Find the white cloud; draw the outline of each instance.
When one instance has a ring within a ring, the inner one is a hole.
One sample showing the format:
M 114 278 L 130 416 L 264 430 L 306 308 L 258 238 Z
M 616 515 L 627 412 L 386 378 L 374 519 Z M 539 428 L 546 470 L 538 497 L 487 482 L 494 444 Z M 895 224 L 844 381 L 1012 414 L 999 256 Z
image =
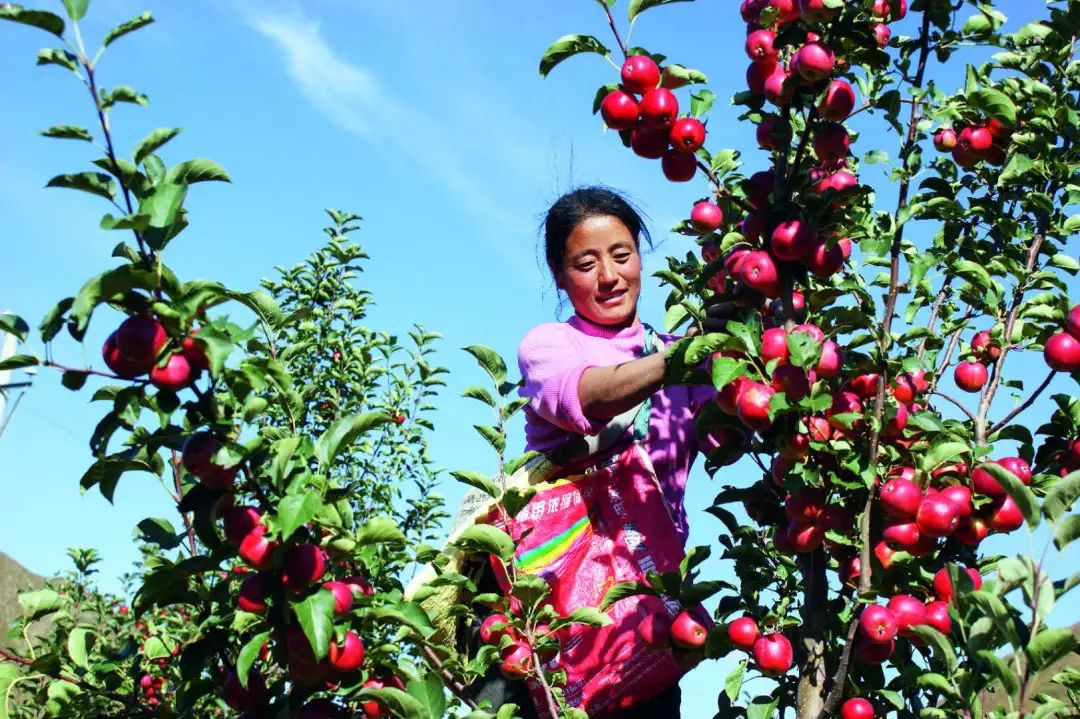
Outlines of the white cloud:
M 526 252 L 514 252 L 512 243 L 501 241 L 507 237 L 529 237 L 533 235 L 532 216 L 514 213 L 491 199 L 493 192 L 490 167 L 482 184 L 466 170 L 467 163 L 446 140 L 449 132 L 444 124 L 417 111 L 415 105 L 405 105 L 385 90 L 373 73 L 338 56 L 322 37 L 318 22 L 297 13 L 249 16 L 248 22 L 256 30 L 277 43 L 285 54 L 287 71 L 301 94 L 332 122 L 344 130 L 384 148 L 389 144 L 394 153 L 409 158 L 423 173 L 435 179 L 458 199 L 466 211 L 484 227 L 497 228 L 498 232 L 488 233 L 489 244 L 510 268 L 533 279 L 536 273 L 533 260 Z M 508 161 L 503 167 L 510 171 L 513 165 Z

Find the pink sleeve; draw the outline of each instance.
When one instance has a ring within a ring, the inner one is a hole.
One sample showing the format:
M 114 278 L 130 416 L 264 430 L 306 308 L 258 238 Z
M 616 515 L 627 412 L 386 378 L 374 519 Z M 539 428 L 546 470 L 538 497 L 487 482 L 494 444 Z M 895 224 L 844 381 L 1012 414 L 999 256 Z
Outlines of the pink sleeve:
M 588 435 L 597 434 L 606 423 L 594 423 L 584 416 L 578 392 L 581 375 L 588 368 L 596 366 L 583 358 L 583 350 L 566 331 L 566 325 L 551 323 L 536 327 L 525 336 L 518 349 L 518 363 L 525 384 L 518 393 L 530 399 L 530 406 L 539 417 L 567 431 Z

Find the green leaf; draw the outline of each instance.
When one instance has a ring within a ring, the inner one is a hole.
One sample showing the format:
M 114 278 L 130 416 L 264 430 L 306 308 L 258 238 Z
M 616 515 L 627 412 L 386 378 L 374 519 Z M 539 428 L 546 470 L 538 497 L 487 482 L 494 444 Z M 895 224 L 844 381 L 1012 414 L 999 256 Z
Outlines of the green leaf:
M 327 655 L 333 630 L 334 595 L 326 589 L 320 589 L 302 601 L 292 603 L 292 607 L 304 633 L 308 640 L 314 652 L 316 660 L 321 660 Z
M 64 139 L 74 139 L 89 142 L 94 141 L 88 130 L 82 127 L 70 125 L 57 125 L 44 130 L 40 134 L 46 137 Z
M 102 91 L 102 97 L 100 103 L 100 110 L 107 110 L 119 102 L 135 104 L 145 107 L 148 105 L 148 99 L 146 95 L 138 92 L 129 86 L 118 86 L 109 91 Z
M 157 275 L 138 268 L 132 265 L 123 265 L 102 273 L 90 279 L 81 287 L 70 308 L 74 336 L 81 341 L 94 310 L 97 306 L 115 296 L 136 289 L 151 291 L 157 284 Z
M 991 650 L 978 650 L 977 654 L 989 667 L 992 672 L 999 681 L 1009 696 L 1015 696 L 1019 690 L 1019 682 L 1014 670 Z
M 694 0 L 632 0 L 629 4 L 627 13 L 629 21 L 634 21 L 638 15 L 653 7 L 680 2 L 689 2 Z
M 0 362 L 0 371 L 12 370 L 27 367 L 40 365 L 41 359 L 35 356 L 19 354 L 20 355 L 14 355 Z
M 1070 544 L 1080 536 L 1080 515 L 1070 515 L 1054 525 L 1054 543 L 1058 550 L 1062 551 Z
M 79 190 L 111 200 L 115 199 L 117 190 L 113 178 L 106 174 L 93 172 L 82 172 L 56 176 L 47 183 L 46 187 L 55 187 Z
M 971 448 L 967 443 L 950 441 L 946 441 L 932 446 L 930 450 L 923 458 L 923 464 L 922 469 L 925 471 L 930 471 L 951 461 L 962 454 L 971 454 Z
M 631 581 L 633 582 L 623 582 L 615 584 L 608 589 L 601 602 L 600 608 L 606 610 L 619 601 L 629 597 L 641 595 L 647 595 L 658 596 L 657 591 L 647 584 L 642 582 Z
M 496 386 L 501 386 L 506 382 L 507 374 L 506 364 L 497 352 L 490 348 L 480 345 L 473 345 L 462 348 L 467 352 L 471 354 L 492 379 Z
M 63 0 L 63 4 L 70 19 L 77 22 L 85 16 L 88 6 L 90 0 Z
M 1016 127 L 1016 108 L 1011 99 L 1000 91 L 992 89 L 978 89 L 967 94 L 968 105 L 973 109 L 981 110 L 983 114 L 996 119 L 1008 128 Z
M 1070 473 L 1056 483 L 1047 493 L 1043 503 L 1043 512 L 1051 521 L 1055 521 L 1065 512 L 1069 509 L 1080 496 L 1080 469 Z
M 92 638 L 95 633 L 91 628 L 79 626 L 75 628 L 69 633 L 67 641 L 67 648 L 68 654 L 75 665 L 83 669 L 89 669 L 88 659 L 89 652 L 92 642 Z
M 1045 629 L 1032 638 L 1025 648 L 1025 653 L 1028 658 L 1030 671 L 1035 672 L 1041 671 L 1073 651 L 1077 646 L 1077 639 L 1069 628 L 1057 628 L 1055 629 Z
M 1064 252 L 1058 252 L 1049 259 L 1049 264 L 1060 269 L 1063 269 L 1071 274 L 1075 274 L 1080 271 L 1080 261 L 1070 256 Z
M 512 540 L 505 532 L 491 525 L 481 524 L 472 526 L 465 530 L 454 544 L 467 552 L 474 553 L 490 553 L 504 560 L 508 560 L 513 557 L 515 548 Z
M 926 625 L 911 626 L 911 630 L 933 648 L 934 653 L 945 665 L 950 673 L 954 673 L 959 666 L 951 643 L 947 637 L 936 629 Z
M 478 432 L 499 455 L 505 450 L 506 436 L 497 427 L 489 425 L 473 425 Z
M 1018 477 L 1000 465 L 992 463 L 982 463 L 979 467 L 993 476 L 1014 500 L 1024 516 L 1029 527 L 1033 529 L 1038 526 L 1040 519 L 1038 501 L 1030 488 L 1022 483 Z
M 152 15 L 149 10 L 111 29 L 106 35 L 101 44 L 106 47 L 119 38 L 154 22 Z
M 418 602 L 402 601 L 395 605 L 376 608 L 371 612 L 375 618 L 392 620 L 410 628 L 425 638 L 429 638 L 436 630 L 427 614 Z
M 490 478 L 477 472 L 463 471 L 452 471 L 449 473 L 459 481 L 470 486 L 477 488 L 493 498 L 497 498 L 501 495 L 501 491 L 495 482 Z
M 134 161 L 136 165 L 142 164 L 145 159 L 155 152 L 159 148 L 182 132 L 182 128 L 158 128 L 152 131 L 135 146 L 133 154 Z
M 406 684 L 406 692 L 415 699 L 425 708 L 427 715 L 433 719 L 440 719 L 444 716 L 446 709 L 446 699 L 444 683 L 436 673 L 429 673 L 422 678 L 412 678 Z
M 337 420 L 328 427 L 317 440 L 315 448 L 315 456 L 321 465 L 329 465 L 342 452 L 350 446 L 363 434 L 390 421 L 389 415 L 378 412 L 369 412 L 345 417 Z
M 473 399 L 482 402 L 490 407 L 495 408 L 497 403 L 488 390 L 477 386 L 469 386 L 462 393 L 462 397 Z
M 596 53 L 608 58 L 610 51 L 595 37 L 591 35 L 575 34 L 569 34 L 561 37 L 551 44 L 544 53 L 539 64 L 539 72 L 542 77 L 546 77 L 554 67 L 566 59 L 575 55 L 583 53 Z
M 714 104 L 716 97 L 715 93 L 707 89 L 702 89 L 691 94 L 690 116 L 697 118 L 701 118 L 708 113 Z
M 172 549 L 181 544 L 181 539 L 177 536 L 177 532 L 171 523 L 167 520 L 159 518 L 146 518 L 136 526 L 141 533 L 140 540 L 155 544 L 165 550 Z
M 278 504 L 277 511 L 281 535 L 281 541 L 285 541 L 300 527 L 311 521 L 322 505 L 321 496 L 315 491 L 305 491 L 301 494 L 286 495 Z
M 774 719 L 776 708 L 779 702 L 779 698 L 757 697 L 752 702 L 747 709 L 746 715 L 747 719 Z
M 358 545 L 379 544 L 385 544 L 403 546 L 406 542 L 405 536 L 392 519 L 385 517 L 375 517 L 364 523 L 357 532 L 356 539 Z
M 402 719 L 434 719 L 427 712 L 426 706 L 409 694 L 396 688 L 387 687 L 380 689 L 363 689 L 355 694 L 355 698 L 361 701 L 375 701 L 380 705 L 386 708 L 391 716 Z
M 12 3 L 2 3 L 0 7 L 0 20 L 6 20 L 39 28 L 58 36 L 62 36 L 65 28 L 65 22 L 61 17 L 50 12 L 24 9 L 19 5 Z
M 748 372 L 748 366 L 744 361 L 722 356 L 713 357 L 711 370 L 712 382 L 715 389 L 720 390 L 738 377 L 745 376 Z
M 159 636 L 152 636 L 145 641 L 142 650 L 143 657 L 150 661 L 167 658 L 171 656 L 171 650 Z
M 67 51 L 53 48 L 46 48 L 38 51 L 36 64 L 39 66 L 51 64 L 60 66 L 73 71 L 77 71 L 78 67 L 78 58 L 73 54 Z
M 582 607 L 573 611 L 567 617 L 557 620 L 551 624 L 551 632 L 564 626 L 575 624 L 597 627 L 607 626 L 612 623 L 612 619 L 605 613 L 599 609 L 591 607 Z
M 22 616 L 28 621 L 33 621 L 58 610 L 62 605 L 62 598 L 56 591 L 49 589 L 43 589 L 24 593 L 17 594 Z
M 231 182 L 230 178 L 222 167 L 214 161 L 203 158 L 199 158 L 182 162 L 170 169 L 166 177 L 167 182 L 185 185 L 208 181 L 216 181 Z
M 237 657 L 235 670 L 242 686 L 246 688 L 250 670 L 258 656 L 263 645 L 269 639 L 271 632 L 268 630 L 254 636 L 244 644 Z
M 29 327 L 25 320 L 19 316 L 8 312 L 4 312 L 0 314 L 0 332 L 4 332 L 12 334 L 21 342 L 25 341 L 29 332 Z
M 737 664 L 728 674 L 724 681 L 726 695 L 731 702 L 735 702 L 738 698 L 742 685 L 747 665 L 747 660 L 740 660 Z
M 956 691 L 947 678 L 940 674 L 932 672 L 928 672 L 920 675 L 917 679 L 917 686 L 924 688 L 930 688 L 935 689 L 944 694 L 949 695 L 955 695 Z

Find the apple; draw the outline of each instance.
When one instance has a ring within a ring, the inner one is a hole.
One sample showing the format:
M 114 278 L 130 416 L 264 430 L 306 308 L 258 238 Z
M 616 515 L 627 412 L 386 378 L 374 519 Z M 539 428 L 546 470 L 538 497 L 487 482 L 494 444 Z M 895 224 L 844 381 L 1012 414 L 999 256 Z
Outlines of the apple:
M 671 128 L 669 138 L 672 148 L 681 152 L 694 153 L 703 146 L 706 134 L 705 124 L 695 118 L 685 117 L 676 121 Z
M 764 93 L 767 100 L 778 107 L 784 107 L 788 105 L 793 97 L 795 88 L 794 83 L 790 81 L 791 75 L 780 65 L 775 65 L 771 74 L 764 81 Z
M 753 644 L 752 653 L 758 668 L 762 673 L 771 676 L 779 676 L 789 671 L 793 661 L 793 651 L 790 642 L 784 635 L 777 633 L 771 633 L 758 638 Z
M 941 152 L 948 152 L 954 149 L 957 144 L 957 135 L 954 130 L 947 128 L 941 128 L 933 137 L 934 148 Z
M 196 376 L 196 371 L 191 366 L 188 360 L 183 353 L 178 352 L 169 356 L 164 365 L 154 365 L 149 372 L 150 383 L 159 389 L 170 391 L 178 391 L 190 385 Z
M 792 69 L 806 81 L 812 83 L 824 80 L 832 74 L 835 64 L 835 56 L 831 48 L 817 40 L 806 43 L 798 49 L 792 59 Z
M 958 140 L 958 144 L 963 147 L 976 154 L 982 153 L 989 149 L 993 143 L 993 137 L 989 131 L 985 127 L 977 126 L 970 126 L 965 128 L 959 133 Z
M 787 343 L 787 332 L 781 327 L 766 329 L 761 336 L 761 360 L 767 363 L 775 359 L 781 362 L 786 362 L 789 355 L 789 349 Z
M 825 119 L 836 122 L 844 120 L 854 109 L 855 101 L 854 91 L 849 83 L 840 79 L 834 79 L 829 84 L 818 106 L 818 112 Z
M 1024 517 L 1018 506 L 1011 496 L 1005 495 L 994 500 L 988 509 L 987 522 L 991 529 L 1000 532 L 1007 533 L 1020 528 L 1024 523 Z
M 976 546 L 989 535 L 990 528 L 986 521 L 980 517 L 970 517 L 961 520 L 954 534 L 957 540 L 966 545 L 971 546 Z
M 789 364 L 780 364 L 773 371 L 771 379 L 772 388 L 780 392 L 784 392 L 790 401 L 798 401 L 809 394 L 812 381 L 803 369 Z M 816 441 L 827 441 L 827 438 L 814 440 Z
M 766 208 L 769 204 L 769 199 L 771 194 L 775 188 L 775 173 L 772 169 L 765 171 L 760 171 L 753 174 L 746 180 L 745 190 L 750 204 L 757 208 Z
M 775 550 L 780 553 L 789 556 L 793 556 L 797 553 L 796 549 L 789 536 L 788 531 L 790 527 L 786 525 L 781 525 L 775 531 L 772 538 L 772 542 Z
M 759 20 L 760 14 L 765 8 L 769 6 L 769 0 L 743 0 L 740 7 L 740 13 L 743 20 L 749 25 L 756 27 Z
M 828 378 L 835 377 L 840 371 L 842 364 L 842 353 L 838 345 L 833 340 L 827 340 L 821 344 L 821 354 L 818 363 L 815 368 L 817 375 Z
M 863 404 L 859 397 L 851 392 L 842 391 L 833 394 L 833 401 L 830 407 L 825 413 L 825 417 L 834 429 L 845 431 L 849 426 L 835 417 L 841 414 L 854 414 L 863 415 Z M 861 426 L 863 422 L 861 416 L 851 421 L 850 427 L 855 428 Z
M 817 325 L 809 323 L 798 325 L 791 331 L 796 332 L 802 332 L 809 335 L 819 342 L 823 342 L 825 338 L 824 332 Z
M 534 660 L 532 648 L 523 641 L 515 641 L 500 650 L 500 670 L 505 677 L 512 680 L 520 680 L 525 678 L 532 672 Z
M 1080 340 L 1080 303 L 1071 308 L 1067 316 L 1065 328 L 1068 333 L 1073 337 Z
M 799 5 L 802 17 L 809 22 L 829 22 L 835 19 L 841 11 L 841 7 L 828 7 L 823 0 L 800 0 Z
M 759 29 L 751 32 L 747 35 L 745 46 L 746 55 L 755 63 L 777 63 L 778 53 L 774 46 L 776 37 L 775 32 L 770 29 Z
M 1001 347 L 992 339 L 989 331 L 983 330 L 975 334 L 971 341 L 971 347 L 974 354 L 981 359 L 986 360 L 995 360 L 1001 355 Z
M 764 62 L 758 63 L 752 62 L 746 72 L 746 82 L 749 92 L 753 95 L 759 96 L 764 94 L 765 90 L 765 84 L 768 78 L 776 71 L 777 63 L 773 62 L 772 63 Z
M 752 617 L 745 616 L 734 620 L 728 626 L 727 632 L 729 639 L 734 646 L 745 651 L 750 651 L 753 647 L 760 635 L 758 624 Z
M 482 622 L 479 629 L 479 638 L 483 643 L 495 646 L 499 644 L 503 636 L 511 633 L 510 619 L 505 614 L 499 613 L 494 613 L 487 616 Z
M 996 460 L 998 464 L 1010 472 L 1019 479 L 1024 485 L 1029 485 L 1033 477 L 1031 468 L 1029 463 L 1020 457 L 1012 456 Z
M 858 555 L 853 555 L 840 562 L 838 573 L 840 581 L 845 584 L 853 584 L 857 578 L 861 575 L 861 561 Z
M 872 642 L 879 643 L 888 643 L 895 638 L 899 627 L 897 618 L 887 607 L 877 604 L 870 604 L 863 609 L 859 618 L 859 627 L 863 637 Z
M 738 411 L 738 400 L 744 390 L 748 387 L 751 382 L 748 377 L 737 377 L 718 391 L 716 398 L 716 402 L 722 411 L 728 414 L 737 415 Z
M 766 429 L 770 424 L 769 407 L 770 401 L 777 391 L 772 387 L 758 382 L 750 381 L 739 394 L 737 402 L 737 415 L 744 425 L 753 429 Z
M 103 360 L 108 368 L 117 376 L 128 379 L 132 379 L 146 373 L 153 365 L 153 361 L 146 363 L 134 362 L 121 355 L 116 343 L 116 332 L 112 332 L 106 340 L 102 349 Z
M 238 594 L 237 605 L 242 611 L 259 614 L 265 612 L 268 607 L 267 600 L 269 593 L 269 583 L 266 575 L 259 573 L 247 575 L 241 584 Z
M 263 526 L 259 525 L 246 534 L 240 543 L 238 549 L 239 556 L 250 566 L 255 569 L 266 569 L 270 564 L 273 553 L 277 546 L 277 542 L 272 542 L 265 537 L 266 530 Z
M 869 701 L 863 698 L 850 698 L 841 705 L 840 714 L 840 719 L 874 719 L 875 716 L 873 706 Z
M 660 71 L 656 62 L 646 55 L 632 55 L 625 60 L 621 68 L 621 78 L 622 84 L 628 91 L 638 94 L 645 94 L 657 87 L 660 82 Z
M 902 636 L 910 636 L 912 627 L 925 623 L 926 613 L 926 608 L 922 601 L 911 595 L 899 594 L 890 598 L 887 607 L 897 619 L 898 633 Z
M 971 516 L 973 511 L 972 498 L 972 491 L 968 487 L 961 485 L 950 485 L 940 491 L 939 496 L 953 503 L 957 510 L 957 516 L 961 519 L 965 519 Z
M 838 123 L 829 122 L 823 125 L 814 135 L 813 146 L 815 153 L 822 162 L 835 162 L 844 158 L 848 155 L 850 144 L 850 137 L 845 127 Z
M 793 137 L 791 125 L 786 119 L 771 115 L 766 115 L 756 129 L 756 139 L 760 148 L 772 151 L 784 151 L 790 144 Z
M 845 532 L 849 530 L 854 526 L 854 519 L 848 511 L 839 505 L 831 504 L 824 507 L 818 516 L 817 521 L 825 531 L 830 531 Z
M 168 341 L 168 336 L 164 327 L 161 323 L 148 316 L 139 315 L 126 318 L 117 329 L 115 335 L 115 343 L 120 356 L 133 364 L 150 368 L 156 360 L 162 349 Z
M 888 26 L 882 23 L 878 23 L 872 26 L 873 35 L 878 46 L 883 48 L 888 46 L 891 36 L 891 31 Z
M 757 242 L 760 238 L 765 226 L 765 221 L 763 216 L 758 213 L 750 213 L 739 223 L 739 232 L 748 240 L 752 242 Z
M 676 615 L 671 625 L 671 639 L 675 645 L 684 649 L 697 649 L 704 646 L 708 631 L 704 624 L 688 610 L 683 610 Z
M 640 125 L 632 129 L 631 136 L 631 148 L 638 156 L 648 159 L 659 159 L 663 157 L 668 147 L 669 139 L 669 133 L 667 129 L 655 129 Z
M 826 506 L 826 496 L 822 490 L 812 487 L 800 487 L 793 495 L 789 495 L 785 498 L 784 509 L 786 516 L 793 522 L 811 522 L 817 519 Z
M 979 494 L 991 497 L 999 497 L 1005 495 L 1005 490 L 995 478 L 980 465 L 972 471 L 971 476 L 972 487 L 974 491 Z M 1000 462 L 995 461 L 988 463 L 1000 464 Z
M 287 550 L 283 562 L 283 570 L 282 581 L 286 588 L 293 592 L 300 592 L 322 577 L 326 568 L 326 556 L 322 549 L 316 545 L 309 543 L 301 543 Z
M 723 219 L 723 214 L 721 208 L 712 202 L 706 201 L 702 201 L 695 204 L 692 209 L 690 215 L 690 222 L 694 229 L 700 233 L 705 234 L 716 231 L 721 226 Z
M 918 546 L 922 538 L 917 524 L 907 519 L 901 519 L 893 518 L 884 524 L 882 530 L 882 539 L 891 545 L 906 551 Z
M 962 144 L 958 141 L 957 145 L 953 148 L 952 155 L 955 162 L 961 167 L 966 169 L 972 167 L 977 164 L 980 158 L 977 154 L 971 151 L 969 146 Z
M 697 169 L 697 157 L 693 154 L 679 151 L 675 149 L 668 149 L 661 158 L 661 165 L 663 173 L 668 180 L 674 182 L 685 182 L 692 179 Z
M 951 634 L 952 622 L 949 612 L 948 602 L 943 600 L 936 600 L 926 604 L 925 624 L 946 635 Z
M 654 651 L 664 651 L 671 645 L 672 639 L 671 635 L 672 619 L 666 611 L 651 613 L 638 623 L 636 631 L 648 648 Z
M 772 254 L 779 259 L 786 261 L 799 261 L 813 249 L 814 241 L 814 235 L 808 224 L 798 219 L 792 219 L 778 223 L 772 233 L 770 247 Z
M 959 522 L 958 509 L 953 502 L 939 495 L 937 496 L 926 496 L 920 504 L 916 516 L 916 523 L 922 536 L 939 538 L 951 535 L 955 530 Z
M 222 446 L 221 441 L 210 432 L 200 432 L 190 436 L 185 442 L 181 451 L 181 462 L 185 469 L 191 474 L 199 479 L 201 483 L 213 489 L 228 490 L 233 486 L 238 467 L 227 467 L 216 463 L 212 460 Z
M 767 297 L 778 297 L 780 290 L 777 267 L 771 257 L 766 251 L 756 250 L 748 253 L 739 263 L 739 276 L 744 283 Z
M 979 362 L 972 360 L 968 360 L 958 364 L 955 369 L 954 376 L 955 383 L 961 390 L 974 393 L 980 391 L 986 383 L 988 378 L 988 371 L 986 366 Z
M 391 676 L 387 678 L 372 678 L 367 680 L 363 683 L 362 688 L 371 689 L 395 688 L 404 691 L 404 686 L 401 681 L 395 676 Z M 361 703 L 361 709 L 366 719 L 380 719 L 391 716 L 389 712 L 384 710 L 377 700 L 370 700 Z
M 814 244 L 804 259 L 804 263 L 811 272 L 816 276 L 824 278 L 834 275 L 843 268 L 845 258 L 843 247 L 839 244 L 830 247 L 824 240 L 816 240 Z
M 639 115 L 642 123 L 648 128 L 670 130 L 678 116 L 679 106 L 677 98 L 671 91 L 664 88 L 656 88 L 648 91 L 639 102 Z
M 860 637 L 856 644 L 855 651 L 856 657 L 863 662 L 873 664 L 880 664 L 891 657 L 895 650 L 895 639 L 888 642 L 877 643 Z
M 210 370 L 209 359 L 204 348 L 195 337 L 197 330 L 192 330 L 191 335 L 184 338 L 181 342 L 181 351 L 187 360 L 190 366 L 195 370 Z
M 329 664 L 340 672 L 351 672 L 357 670 L 363 663 L 365 655 L 365 650 L 362 640 L 354 630 L 348 630 L 339 646 L 337 639 L 331 640 L 327 656 Z
M 1065 330 L 1054 334 L 1047 340 L 1044 346 L 1044 359 L 1047 365 L 1052 369 L 1059 372 L 1073 372 L 1080 368 L 1080 340 Z
M 800 12 L 799 5 L 797 0 L 770 0 L 766 5 L 776 9 L 777 13 L 777 17 L 776 22 L 782 26 L 797 21 L 800 16 Z
M 353 604 L 353 594 L 351 586 L 341 581 L 331 581 L 323 584 L 323 588 L 331 592 L 334 597 L 334 613 L 340 615 L 349 612 Z
M 261 513 L 253 507 L 243 506 L 239 507 L 231 507 L 223 512 L 223 530 L 226 540 L 231 544 L 239 546 L 245 537 L 253 530 L 260 525 Z
M 933 590 L 935 595 L 939 600 L 948 601 L 953 598 L 955 593 L 949 575 L 947 567 L 942 567 L 934 576 L 932 582 Z M 982 578 L 978 570 L 970 567 L 965 567 L 964 570 L 971 579 L 974 591 L 980 589 L 982 585 Z
M 266 702 L 266 687 L 263 678 L 253 667 L 248 673 L 246 689 L 241 683 L 235 669 L 228 672 L 224 681 L 224 698 L 227 704 L 234 709 L 241 710 L 249 710 L 258 708 Z
M 873 15 L 887 22 L 896 21 L 901 19 L 906 15 L 907 9 L 907 5 L 906 0 L 874 0 L 872 11 Z
M 821 524 L 793 522 L 787 526 L 786 535 L 789 545 L 796 553 L 805 554 L 816 550 L 823 544 L 825 531 Z
M 628 93 L 621 90 L 614 90 L 605 97 L 600 106 L 600 112 L 606 126 L 615 131 L 629 130 L 634 128 L 637 123 L 639 112 L 639 107 L 635 98 Z

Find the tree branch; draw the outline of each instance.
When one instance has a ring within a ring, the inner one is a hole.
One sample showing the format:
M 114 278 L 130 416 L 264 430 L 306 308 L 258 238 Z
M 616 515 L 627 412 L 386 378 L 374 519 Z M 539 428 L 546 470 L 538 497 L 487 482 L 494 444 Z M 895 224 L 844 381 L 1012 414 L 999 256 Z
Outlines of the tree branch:
M 1056 374 L 1056 370 L 1051 370 L 1037 389 L 1022 403 L 1013 410 L 1004 418 L 989 429 L 987 434 L 992 435 L 1004 428 L 1014 418 L 1033 404 L 1033 403 L 1050 384 Z
M 963 412 L 973 423 L 976 419 L 975 415 L 969 409 L 956 399 L 951 396 L 936 389 L 934 389 L 931 394 L 939 396 L 953 404 Z

